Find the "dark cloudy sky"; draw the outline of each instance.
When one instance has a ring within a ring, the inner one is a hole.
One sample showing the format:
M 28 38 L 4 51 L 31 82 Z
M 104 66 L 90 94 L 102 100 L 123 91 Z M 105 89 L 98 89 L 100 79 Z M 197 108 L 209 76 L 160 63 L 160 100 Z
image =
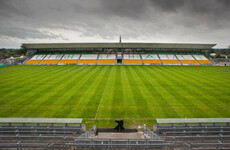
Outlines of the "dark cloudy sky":
M 21 43 L 44 42 L 118 42 L 119 33 L 121 34 L 123 42 L 136 42 L 191 43 L 214 43 L 219 45 L 215 46 L 224 48 L 230 46 L 230 0 L 0 0 L 0 47 L 11 48 L 16 48 L 20 47 Z

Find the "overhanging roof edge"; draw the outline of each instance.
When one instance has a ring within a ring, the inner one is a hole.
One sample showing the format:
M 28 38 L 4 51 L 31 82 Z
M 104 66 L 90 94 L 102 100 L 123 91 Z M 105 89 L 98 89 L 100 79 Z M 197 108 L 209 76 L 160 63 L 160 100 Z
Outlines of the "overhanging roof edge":
M 217 44 L 203 44 L 185 43 L 24 43 L 21 45 L 25 48 L 38 49 L 55 49 L 67 48 L 65 49 L 72 48 L 184 48 L 205 49 L 209 49 L 215 46 Z

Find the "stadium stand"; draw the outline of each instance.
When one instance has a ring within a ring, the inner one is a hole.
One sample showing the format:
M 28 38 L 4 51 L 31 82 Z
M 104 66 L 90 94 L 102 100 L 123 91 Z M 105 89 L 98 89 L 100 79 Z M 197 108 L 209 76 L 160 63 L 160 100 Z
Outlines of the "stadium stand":
M 96 127 L 85 132 L 83 132 L 82 119 L 66 118 L 4 118 L 0 118 L 0 149 L 62 149 L 66 150 L 73 149 L 118 149 L 116 148 L 125 149 L 162 149 L 166 150 L 173 149 L 226 149 L 230 149 L 230 118 L 183 118 L 157 119 L 157 127 L 153 128 L 153 130 L 148 129 L 146 125 L 142 125 L 143 133 L 139 130 L 133 132 L 137 132 L 142 136 L 138 138 L 132 138 L 129 136 L 125 137 L 124 133 L 130 134 L 132 130 L 126 129 L 121 138 L 107 137 L 102 138 L 96 136 L 100 135 L 97 131 Z M 105 132 L 109 129 L 105 129 L 100 132 Z M 120 132 L 114 134 L 121 134 Z M 112 131 L 113 135 L 114 131 Z
M 199 63 L 194 59 L 192 55 L 181 55 L 177 54 L 176 56 L 183 65 L 199 65 Z
M 193 55 L 203 55 L 208 56 L 210 51 L 216 44 L 197 44 L 175 43 L 123 43 L 119 38 L 119 43 L 66 43 L 23 43 L 21 47 L 28 52 L 29 59 L 32 55 L 40 53 L 58 54 L 68 54 L 72 53 L 81 55 L 78 60 L 76 64 L 96 64 L 114 64 L 118 65 L 127 64 L 138 64 L 153 65 L 157 64 L 168 65 L 174 65 L 189 64 L 193 65 L 202 64 L 207 64 L 211 62 L 205 60 L 197 61 L 196 63 L 196 58 L 193 57 Z M 59 63 L 62 64 L 67 64 L 71 63 L 75 64 L 76 61 L 64 59 Z M 41 64 L 60 64 L 50 60 L 46 61 L 47 55 Z M 181 55 L 189 55 L 187 59 L 187 57 L 185 59 L 181 58 L 182 62 L 175 56 L 176 54 Z M 110 60 L 105 57 L 110 57 L 109 54 L 113 54 L 117 57 Z M 209 60 L 213 63 L 215 62 L 212 59 Z M 104 55 L 108 53 L 108 56 Z M 148 53 L 150 55 L 144 55 Z M 158 56 L 158 58 L 154 57 Z
M 96 63 L 101 64 L 115 64 L 116 62 L 116 55 L 114 54 L 100 54 L 98 60 L 98 62 Z
M 159 56 L 164 66 L 165 65 L 180 65 L 180 63 L 177 59 L 175 55 L 171 54 L 159 54 Z
M 52 54 L 48 53 L 39 53 L 35 54 L 32 58 L 28 60 L 25 64 L 62 64 L 60 65 L 68 64 L 116 64 L 117 59 L 121 59 L 124 64 L 142 64 L 152 65 L 156 64 L 171 65 L 208 65 L 213 64 L 210 60 L 200 53 L 188 53 L 186 54 L 161 52 L 158 54 L 154 52 L 149 52 L 146 54 L 134 54 L 130 52 L 128 53 L 121 54 L 121 57 L 117 58 L 116 59 L 116 54 L 109 53 L 107 54 L 92 54 L 92 52 L 66 52 L 66 54 L 56 52 L 56 53 Z
M 108 136 L 104 137 L 105 138 L 100 137 L 100 133 L 97 133 L 99 129 L 90 129 L 80 136 L 76 138 L 74 142 L 72 143 L 67 143 L 68 147 L 72 147 L 75 149 L 89 148 L 94 149 L 115 149 L 119 148 L 124 149 L 165 149 L 172 148 L 172 143 L 167 143 L 158 136 L 152 131 L 147 128 L 143 128 L 143 132 L 139 131 L 140 132 L 134 131 L 132 130 L 134 129 L 125 129 L 127 130 L 121 133 L 115 132 L 114 133 L 114 129 L 101 129 L 101 133 L 110 133 L 106 135 L 113 134 L 122 134 L 122 137 L 116 137 L 116 138 Z M 136 133 L 141 135 L 145 135 L 138 138 L 132 137 L 131 138 L 129 134 Z
M 82 55 L 78 63 L 79 64 L 96 64 L 97 60 L 98 54 L 82 54 Z
M 157 119 L 157 133 L 160 134 L 164 132 L 165 133 L 169 132 L 171 134 L 170 132 L 174 132 L 176 133 L 182 131 L 193 131 L 194 128 L 194 131 L 201 131 L 205 129 L 205 131 L 222 131 L 226 129 L 226 131 L 230 131 L 230 125 L 229 127 L 230 118 L 199 118 L 183 119 L 178 118 L 174 119 Z M 223 124 L 215 124 L 217 123 L 225 123 Z M 209 124 L 204 124 L 204 123 L 208 123 Z M 191 123 L 191 125 L 188 124 Z
M 188 149 L 230 149 L 230 125 L 229 127 L 230 118 L 194 118 L 186 119 L 180 118 L 178 118 L 173 119 L 157 119 L 157 127 L 156 131 L 161 138 L 163 140 L 166 142 L 173 143 L 175 149 L 181 148 Z
M 124 54 L 123 56 L 123 60 L 124 64 L 141 64 L 142 62 L 141 61 L 140 54 Z
M 68 142 L 74 142 L 75 138 L 81 135 L 83 131 L 81 125 L 82 119 L 66 118 L 65 119 L 59 118 L 58 119 L 54 118 L 0 118 L 0 149 L 37 149 L 67 149 L 66 147 Z
M 161 64 L 161 62 L 158 56 L 156 55 L 158 54 L 141 54 L 142 60 L 144 64 Z
M 203 55 L 193 55 L 196 60 L 201 64 L 211 64 L 213 63 L 209 60 Z
M 26 62 L 26 64 L 39 64 L 41 61 L 42 60 L 46 57 L 46 54 L 39 54 L 41 55 L 38 54 L 36 55 L 34 55 L 31 59 Z
M 62 57 L 64 55 L 62 54 L 48 54 L 41 62 L 40 64 L 51 64 L 56 65 Z
M 76 64 L 80 56 L 80 54 L 65 54 L 62 58 L 58 64 Z

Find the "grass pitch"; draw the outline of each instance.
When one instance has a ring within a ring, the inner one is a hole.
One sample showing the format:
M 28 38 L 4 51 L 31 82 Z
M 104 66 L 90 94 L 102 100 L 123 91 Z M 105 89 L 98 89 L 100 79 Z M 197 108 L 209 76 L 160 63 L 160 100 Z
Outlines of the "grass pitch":
M 13 66 L 0 68 L 0 117 L 54 117 L 83 118 L 85 123 L 89 126 L 96 124 L 100 127 L 111 127 L 115 126 L 114 119 L 124 119 L 126 127 L 143 124 L 151 125 L 155 123 L 155 118 L 178 118 L 207 117 L 230 117 L 230 67 L 202 66 L 74 66 L 29 66 L 23 65 L 21 66 Z

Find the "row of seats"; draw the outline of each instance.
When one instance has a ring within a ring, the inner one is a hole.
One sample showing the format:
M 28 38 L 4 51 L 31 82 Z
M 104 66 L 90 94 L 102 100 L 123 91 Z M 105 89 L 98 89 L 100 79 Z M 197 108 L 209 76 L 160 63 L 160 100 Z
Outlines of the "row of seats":
M 125 59 L 123 60 L 124 64 L 141 64 L 141 59 Z
M 209 60 L 199 60 L 197 61 L 201 64 L 211 64 L 213 63 Z
M 144 64 L 161 64 L 162 61 L 162 64 L 167 65 L 171 64 L 174 65 L 180 65 L 180 63 L 177 59 L 175 55 L 169 54 L 170 55 L 166 54 L 168 55 L 162 54 L 159 55 L 155 54 L 142 54 L 142 59 Z
M 97 59 L 80 59 L 78 63 L 79 64 L 96 64 Z
M 53 65 L 57 64 L 59 60 L 44 60 L 39 63 L 41 64 L 53 64 Z
M 96 63 L 101 64 L 115 64 L 116 62 L 116 55 L 114 54 L 100 54 L 98 58 L 98 62 Z
M 80 64 L 95 64 L 97 60 L 98 55 L 96 54 L 84 54 L 80 57 L 80 54 L 65 54 L 64 56 L 62 55 L 37 55 L 33 56 L 30 60 L 25 63 L 28 64 L 64 64 L 76 64 L 78 62 L 79 65 Z M 98 63 L 101 64 L 114 63 L 115 65 L 116 61 L 116 55 L 114 54 L 101 54 L 103 55 L 99 55 L 99 59 Z
M 199 65 L 199 64 L 195 59 L 193 60 L 180 60 L 181 63 L 185 65 L 185 64 L 190 65 Z
M 26 62 L 26 64 L 39 64 L 41 61 L 43 59 L 47 56 L 43 54 L 40 55 L 34 55 L 31 59 Z
M 141 62 L 142 64 L 141 59 L 139 54 L 124 54 L 123 57 L 123 63 L 126 64 L 141 64 Z
M 116 59 L 99 59 L 98 62 L 98 64 L 115 64 L 116 63 Z
M 38 64 L 42 61 L 40 60 L 31 60 L 31 59 L 27 61 L 26 64 Z
M 162 64 L 167 65 L 171 64 L 174 65 L 181 65 L 179 64 L 188 65 L 199 65 L 199 63 L 202 64 L 212 64 L 210 60 L 208 60 L 205 56 L 201 55 L 181 55 L 165 54 L 161 54 L 157 56 L 156 54 L 142 54 L 142 57 L 143 63 L 152 64 L 161 64 L 162 61 Z M 161 59 L 161 63 L 160 61 Z
M 78 60 L 79 59 L 63 59 L 58 63 L 61 64 L 76 64 Z
M 161 59 L 162 63 L 166 65 L 169 64 L 179 65 L 180 64 L 178 60 L 170 59 L 162 59 L 162 61 Z
M 35 124 L 29 124 L 23 125 L 19 123 L 10 125 L 4 124 L 0 125 L 0 149 L 8 149 L 6 150 L 15 149 L 29 149 L 27 150 L 34 149 L 62 149 L 67 146 L 67 143 L 73 143 L 76 137 L 77 138 L 78 137 L 83 133 L 82 126 L 73 124 L 71 124 L 67 126 L 63 124 L 45 124 L 39 123 L 39 126 Z
M 191 123 L 187 123 L 183 124 L 158 124 L 156 130 L 157 135 L 163 140 L 167 143 L 169 142 L 173 142 L 174 144 L 174 148 L 177 149 L 210 149 L 230 149 L 230 129 L 229 122 L 223 123 L 208 122 L 198 123 L 198 124 L 193 122 Z
M 124 54 L 123 57 L 123 63 L 126 64 L 142 64 L 143 61 L 144 64 L 161 64 L 161 63 L 165 65 L 181 65 L 179 64 L 188 65 L 211 64 L 212 64 L 212 62 L 202 55 L 183 55 L 163 54 L 158 54 L 160 55 L 154 54 L 140 54 L 142 55 L 136 54 Z M 64 54 L 66 55 L 60 54 L 51 54 L 47 55 L 41 54 L 43 55 L 34 55 L 30 60 L 25 63 L 28 64 L 51 64 L 55 65 L 56 64 L 77 64 L 75 63 L 82 64 L 97 64 L 95 63 L 102 64 L 115 64 L 116 62 L 116 55 L 114 54 L 100 54 L 98 57 L 98 54 L 82 54 L 84 55 L 76 54 Z M 98 63 L 97 61 L 98 58 Z M 141 58 L 142 57 L 142 61 Z
M 199 60 L 197 61 L 201 64 L 211 64 L 213 63 L 209 60 L 203 55 L 193 55 L 196 60 Z
M 161 64 L 160 60 L 158 59 L 143 59 L 143 63 L 146 64 Z

